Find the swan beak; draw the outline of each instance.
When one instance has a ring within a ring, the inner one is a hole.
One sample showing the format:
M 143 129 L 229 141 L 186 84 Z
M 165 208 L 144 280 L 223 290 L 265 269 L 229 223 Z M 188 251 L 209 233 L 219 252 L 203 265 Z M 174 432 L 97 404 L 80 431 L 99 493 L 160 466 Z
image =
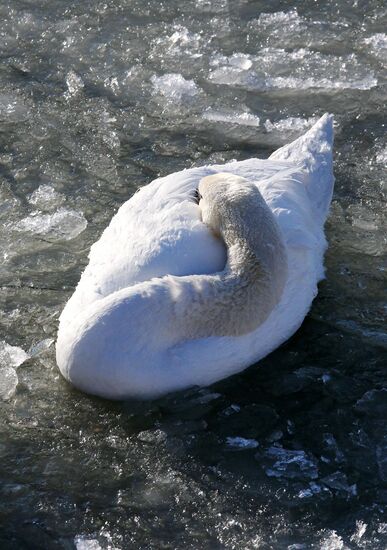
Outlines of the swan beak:
M 196 204 L 199 204 L 200 200 L 202 199 L 202 195 L 199 193 L 198 189 L 195 189 L 194 194 L 194 200 Z

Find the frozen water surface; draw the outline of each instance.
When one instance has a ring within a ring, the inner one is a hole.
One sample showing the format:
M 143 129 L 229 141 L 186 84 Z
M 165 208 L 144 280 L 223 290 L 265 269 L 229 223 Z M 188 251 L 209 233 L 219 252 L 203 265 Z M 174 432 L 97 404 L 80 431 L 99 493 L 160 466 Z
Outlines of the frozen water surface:
M 386 7 L 378 0 L 283 1 L 207 0 L 184 1 L 94 0 L 3 0 L 0 4 L 0 288 L 0 457 L 0 548 L 12 549 L 45 548 L 86 549 L 169 548 L 327 550 L 367 548 L 381 550 L 387 547 L 386 505 L 387 501 L 386 279 L 387 275 L 386 206 Z M 258 365 L 211 388 L 186 392 L 149 403 L 110 403 L 88 397 L 67 386 L 55 366 L 54 345 L 59 314 L 73 290 L 86 263 L 88 251 L 119 206 L 141 186 L 162 175 L 191 166 L 270 154 L 275 148 L 303 133 L 323 111 L 334 112 L 336 124 L 335 159 L 336 188 L 327 230 L 330 247 L 326 256 L 327 277 L 303 327 L 290 341 Z

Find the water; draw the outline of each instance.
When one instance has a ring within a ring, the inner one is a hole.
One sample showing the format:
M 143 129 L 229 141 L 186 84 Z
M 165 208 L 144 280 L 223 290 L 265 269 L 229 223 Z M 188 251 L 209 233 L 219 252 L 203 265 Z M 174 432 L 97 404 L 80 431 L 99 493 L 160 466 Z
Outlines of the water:
M 71 0 L 4 0 L 0 7 L 0 216 L 1 220 L 0 405 L 1 548 L 57 548 L 85 550 L 140 548 L 321 549 L 386 548 L 387 461 L 386 318 L 386 141 L 385 123 L 387 39 L 385 2 L 377 1 L 284 2 L 205 0 L 188 1 Z M 66 385 L 55 366 L 54 347 L 58 316 L 87 262 L 87 252 L 118 207 L 139 187 L 157 177 L 189 166 L 262 156 L 301 134 L 325 111 L 334 112 L 336 121 L 335 168 L 337 183 L 327 230 L 330 246 L 326 259 L 327 275 L 305 324 L 289 342 L 259 364 L 241 374 L 205 390 L 196 389 L 151 403 L 111 403 L 84 396 Z

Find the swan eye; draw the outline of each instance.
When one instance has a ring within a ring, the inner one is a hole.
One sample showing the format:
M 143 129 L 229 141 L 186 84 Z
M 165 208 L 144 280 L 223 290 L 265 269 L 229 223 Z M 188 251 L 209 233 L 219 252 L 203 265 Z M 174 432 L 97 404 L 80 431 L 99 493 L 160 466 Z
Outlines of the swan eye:
M 194 194 L 194 199 L 197 204 L 199 204 L 199 202 L 202 198 L 202 196 L 199 192 L 198 189 L 195 189 Z

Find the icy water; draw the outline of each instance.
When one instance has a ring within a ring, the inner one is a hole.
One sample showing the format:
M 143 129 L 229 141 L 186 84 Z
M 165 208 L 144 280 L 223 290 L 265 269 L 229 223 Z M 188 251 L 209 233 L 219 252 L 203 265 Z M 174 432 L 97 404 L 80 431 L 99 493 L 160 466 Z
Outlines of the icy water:
M 387 547 L 386 252 L 386 121 L 387 9 L 384 1 L 258 1 L 2 0 L 0 7 L 0 215 L 1 219 L 0 440 L 0 547 L 6 549 L 70 549 L 85 550 L 142 548 L 335 550 L 363 548 L 377 550 Z M 65 383 L 55 367 L 54 348 L 58 317 L 86 264 L 88 250 L 119 206 L 152 178 L 191 166 L 271 154 L 274 149 L 301 134 L 325 110 L 336 114 L 335 166 L 336 190 L 327 229 L 330 246 L 326 259 L 327 277 L 303 326 L 289 342 L 259 364 L 241 374 L 203 390 L 196 389 L 149 403 L 113 403 L 84 396 Z

